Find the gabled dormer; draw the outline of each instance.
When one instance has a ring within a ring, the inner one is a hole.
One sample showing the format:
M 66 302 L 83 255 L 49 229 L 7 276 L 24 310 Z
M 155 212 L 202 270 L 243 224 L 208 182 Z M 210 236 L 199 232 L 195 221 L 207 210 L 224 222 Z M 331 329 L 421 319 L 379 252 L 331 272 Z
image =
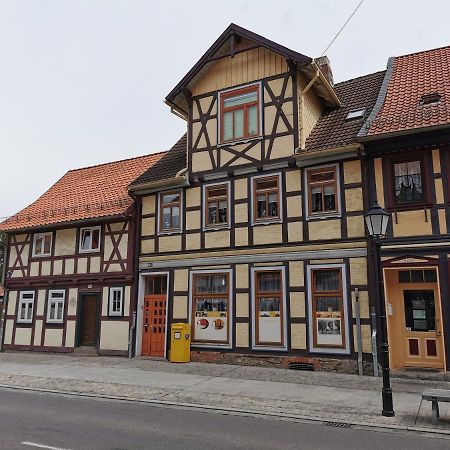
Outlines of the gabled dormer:
M 188 172 L 194 179 L 218 177 L 222 174 L 238 173 L 288 164 L 297 150 L 303 148 L 307 137 L 324 110 L 339 106 L 339 100 L 332 87 L 331 70 L 322 70 L 314 59 L 285 47 L 232 23 L 170 93 L 166 98 L 166 103 L 179 115 L 188 121 L 188 135 L 187 150 Z

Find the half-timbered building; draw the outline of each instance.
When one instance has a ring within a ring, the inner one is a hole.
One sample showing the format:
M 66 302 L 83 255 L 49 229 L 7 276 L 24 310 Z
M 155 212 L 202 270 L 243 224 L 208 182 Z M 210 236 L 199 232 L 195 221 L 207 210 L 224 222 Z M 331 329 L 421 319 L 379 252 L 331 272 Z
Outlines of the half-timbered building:
M 187 133 L 161 160 L 133 182 L 129 189 L 138 199 L 140 231 L 139 262 L 139 282 L 136 355 L 168 356 L 169 344 L 167 329 L 171 322 L 189 322 L 192 328 L 192 356 L 193 360 L 240 361 L 257 358 L 260 363 L 280 363 L 297 362 L 334 370 L 356 370 L 356 354 L 354 297 L 358 295 L 361 304 L 363 347 L 366 359 L 371 350 L 371 336 L 366 256 L 367 252 L 363 217 L 366 201 L 363 189 L 364 172 L 361 163 L 361 146 L 356 135 L 374 106 L 385 73 L 381 72 L 334 85 L 328 58 L 313 59 L 232 24 L 166 97 L 167 105 L 187 122 Z
M 385 294 L 388 323 L 391 367 L 396 369 L 411 368 L 450 369 L 449 237 L 450 215 L 449 166 L 450 122 L 450 46 L 390 59 L 376 106 L 359 135 L 367 154 L 367 193 L 371 204 L 375 199 L 392 214 L 388 239 L 383 243 L 382 250 Z
M 135 212 L 133 199 L 128 195 L 127 185 L 164 155 L 160 153 L 151 155 L 70 171 L 36 201 L 12 217 L 0 224 L 0 230 L 8 233 L 8 243 L 5 261 L 5 311 L 3 331 L 3 349 L 62 352 L 72 352 L 79 349 L 83 352 L 105 354 L 128 354 L 129 335 L 134 309 Z

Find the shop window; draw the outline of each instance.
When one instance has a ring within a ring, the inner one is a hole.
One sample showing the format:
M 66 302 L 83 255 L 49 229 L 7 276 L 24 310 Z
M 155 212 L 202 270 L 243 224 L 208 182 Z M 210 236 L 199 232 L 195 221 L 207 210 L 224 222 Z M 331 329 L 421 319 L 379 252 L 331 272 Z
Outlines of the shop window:
M 230 341 L 230 309 L 229 298 L 230 296 L 229 273 L 217 273 L 194 273 L 192 280 L 192 311 L 193 341 L 197 343 L 227 345 Z
M 307 170 L 308 208 L 308 216 L 320 216 L 330 214 L 335 214 L 339 212 L 338 197 L 337 166 L 330 166 L 317 169 L 311 169 Z
M 20 323 L 32 323 L 33 317 L 34 304 L 35 296 L 35 291 L 21 291 L 19 297 L 18 313 L 17 322 Z
M 309 276 L 310 294 L 310 344 L 313 351 L 322 351 L 339 353 L 348 352 L 348 339 L 346 327 L 347 317 L 347 306 L 344 294 L 345 290 L 344 286 L 343 265 L 337 266 L 322 266 L 318 267 L 310 266 L 308 272 Z
M 209 185 L 204 187 L 205 203 L 204 209 L 205 225 L 208 228 L 216 228 L 229 225 L 229 183 L 219 184 Z
M 47 316 L 47 323 L 62 323 L 64 319 L 65 292 L 64 290 L 50 290 L 48 295 Z
M 255 177 L 252 182 L 253 194 L 253 217 L 254 223 L 280 220 L 281 216 L 280 209 L 280 178 L 278 174 L 274 176 L 267 176 Z
M 160 207 L 160 232 L 177 232 L 181 230 L 181 191 L 172 191 L 174 192 L 159 193 Z
M 79 251 L 82 253 L 100 251 L 101 226 L 97 226 L 95 227 L 91 227 L 81 228 L 80 233 L 80 244 Z
M 285 342 L 284 330 L 285 322 L 284 291 L 283 282 L 283 270 L 276 270 L 259 269 L 254 271 L 254 286 L 255 290 L 254 297 L 254 343 L 255 347 L 285 347 Z
M 109 316 L 122 316 L 123 313 L 124 291 L 123 287 L 111 287 L 109 290 Z
M 220 93 L 220 142 L 223 143 L 242 140 L 258 136 L 260 132 L 259 104 L 260 90 L 259 84 L 243 88 Z
M 52 237 L 53 235 L 51 231 L 46 233 L 35 233 L 33 240 L 33 256 L 50 256 L 52 247 Z
M 393 188 L 394 204 L 399 206 L 414 203 L 423 203 L 425 200 L 423 163 L 421 160 L 413 160 L 411 161 L 401 161 L 393 163 Z

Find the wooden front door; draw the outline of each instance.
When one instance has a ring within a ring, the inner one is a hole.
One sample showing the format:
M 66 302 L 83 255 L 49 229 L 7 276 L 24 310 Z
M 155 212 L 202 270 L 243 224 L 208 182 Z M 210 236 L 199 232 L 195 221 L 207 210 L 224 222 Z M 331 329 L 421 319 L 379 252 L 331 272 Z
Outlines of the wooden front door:
M 396 271 L 388 271 L 392 273 L 386 276 L 387 288 L 387 309 L 389 325 L 390 353 L 390 359 L 393 368 L 425 368 L 444 369 L 444 351 L 442 333 L 439 289 L 437 282 L 428 282 L 424 280 L 420 282 L 403 282 L 400 274 Z M 421 270 L 412 269 L 413 277 Z
M 164 353 L 166 334 L 166 310 L 167 294 L 153 294 L 144 296 L 143 322 L 142 341 L 142 346 L 141 355 L 148 356 L 163 357 Z
M 80 346 L 97 346 L 98 316 L 98 295 L 83 295 L 81 299 L 80 324 L 79 341 Z

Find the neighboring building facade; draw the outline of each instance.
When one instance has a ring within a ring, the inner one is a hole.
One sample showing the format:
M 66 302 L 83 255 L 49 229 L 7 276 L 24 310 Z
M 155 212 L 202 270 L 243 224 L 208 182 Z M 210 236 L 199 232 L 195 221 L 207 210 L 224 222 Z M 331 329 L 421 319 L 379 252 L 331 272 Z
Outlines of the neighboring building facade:
M 128 195 L 126 186 L 160 158 L 162 154 L 147 156 L 70 171 L 35 202 L 0 225 L 0 230 L 8 233 L 5 286 L 5 313 L 3 331 L 3 349 L 61 352 L 72 352 L 78 348 L 96 353 L 126 355 L 128 351 L 129 332 L 132 321 L 134 306 L 133 282 L 134 278 L 135 213 L 133 199 Z
M 315 61 L 232 24 L 168 96 L 165 102 L 187 121 L 187 134 L 156 164 L 134 182 L 129 189 L 139 198 L 140 228 L 139 283 L 136 355 L 168 356 L 169 342 L 167 331 L 172 322 L 189 322 L 192 326 L 192 358 L 196 360 L 241 361 L 250 358 L 276 363 L 301 362 L 325 369 L 353 371 L 356 367 L 355 312 L 353 306 L 355 292 L 359 292 L 362 314 L 363 351 L 367 360 L 371 351 L 371 334 L 366 256 L 367 252 L 363 214 L 367 206 L 363 191 L 363 171 L 357 134 L 374 105 L 384 76 L 381 72 L 333 86 L 328 60 Z
M 450 119 L 450 93 L 448 81 L 450 77 L 450 47 L 437 49 L 389 59 L 387 72 L 376 106 L 360 134 L 367 156 L 368 177 L 367 190 L 371 203 L 377 197 L 379 204 L 392 213 L 389 236 L 382 248 L 385 293 L 388 322 L 391 367 L 401 369 L 407 367 L 445 369 L 450 370 L 450 332 L 449 265 L 450 243 L 449 237 L 450 215 L 449 169 Z

